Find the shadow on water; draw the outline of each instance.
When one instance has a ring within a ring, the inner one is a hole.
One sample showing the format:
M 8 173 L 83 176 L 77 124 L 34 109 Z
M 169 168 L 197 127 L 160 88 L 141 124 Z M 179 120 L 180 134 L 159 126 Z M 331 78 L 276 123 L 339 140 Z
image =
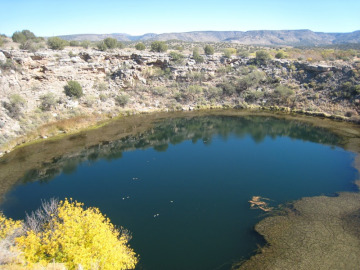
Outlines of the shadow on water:
M 101 159 L 109 160 L 114 160 L 122 158 L 123 152 L 138 149 L 143 149 L 152 148 L 157 151 L 162 152 L 167 151 L 169 144 L 176 145 L 188 140 L 194 143 L 201 141 L 206 145 L 210 145 L 214 135 L 220 135 L 223 140 L 227 140 L 230 135 L 238 138 L 242 138 L 250 135 L 254 142 L 260 143 L 267 137 L 274 139 L 278 137 L 284 137 L 328 145 L 335 146 L 339 146 L 341 142 L 340 137 L 323 128 L 319 128 L 300 121 L 292 121 L 270 117 L 254 116 L 239 117 L 223 116 L 207 116 L 199 117 L 167 119 L 157 123 L 150 129 L 140 134 L 132 135 L 113 141 L 106 141 L 99 144 L 81 149 L 79 152 L 53 157 L 50 162 L 44 162 L 37 168 L 33 168 L 25 172 L 20 182 L 24 183 L 35 181 L 48 182 L 60 173 L 70 174 L 75 172 L 78 165 L 84 161 L 95 162 Z M 87 138 L 85 133 L 68 137 L 68 141 L 76 141 L 78 145 L 83 145 Z M 26 157 L 19 152 L 17 162 L 26 161 Z M 0 168 L 9 162 L 5 159 L 0 162 Z M 47 147 L 52 148 L 55 142 L 53 142 Z

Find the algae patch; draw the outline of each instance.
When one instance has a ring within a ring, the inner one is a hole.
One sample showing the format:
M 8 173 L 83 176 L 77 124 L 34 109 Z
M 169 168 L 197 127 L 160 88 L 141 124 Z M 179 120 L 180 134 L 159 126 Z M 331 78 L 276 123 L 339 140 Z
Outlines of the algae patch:
M 294 203 L 292 209 L 288 209 L 286 214 L 277 216 L 267 217 L 255 226 L 257 232 L 263 235 L 268 245 L 262 248 L 260 253 L 252 257 L 247 261 L 240 265 L 235 265 L 232 269 L 307 269 L 358 269 L 360 262 L 360 229 L 359 225 L 360 219 L 360 193 L 340 193 L 338 197 L 331 197 L 321 196 L 304 198 Z

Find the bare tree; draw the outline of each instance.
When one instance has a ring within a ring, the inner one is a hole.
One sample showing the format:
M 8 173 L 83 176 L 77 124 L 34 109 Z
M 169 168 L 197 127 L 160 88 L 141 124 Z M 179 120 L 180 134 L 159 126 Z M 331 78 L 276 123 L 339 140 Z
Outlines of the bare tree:
M 31 215 L 27 214 L 26 215 L 24 226 L 24 230 L 26 231 L 30 231 L 31 230 L 37 233 L 42 231 L 43 230 L 45 225 L 49 226 L 52 231 L 53 229 L 51 219 L 52 221 L 53 217 L 58 215 L 58 208 L 59 200 L 55 198 L 52 198 L 48 201 L 41 201 L 41 207 L 34 212 L 30 214 Z

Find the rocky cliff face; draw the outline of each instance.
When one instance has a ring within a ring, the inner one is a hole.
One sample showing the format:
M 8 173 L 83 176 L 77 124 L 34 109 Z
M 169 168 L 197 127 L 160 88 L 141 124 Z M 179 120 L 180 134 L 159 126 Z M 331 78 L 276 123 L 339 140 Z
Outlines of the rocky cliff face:
M 356 63 L 319 64 L 287 60 L 271 60 L 261 63 L 252 58 L 225 58 L 221 55 L 204 56 L 204 63 L 198 63 L 188 54 L 184 54 L 184 60 L 176 60 L 166 53 L 139 52 L 131 49 L 102 52 L 90 49 L 73 48 L 60 51 L 44 50 L 34 53 L 18 50 L 0 50 L 1 71 L 0 76 L 0 143 L 3 152 L 6 148 L 5 143 L 29 132 L 44 124 L 81 115 L 94 115 L 106 117 L 137 112 L 180 110 L 210 107 L 236 107 L 240 108 L 286 106 L 294 110 L 315 111 L 352 117 L 357 117 L 358 96 L 350 90 L 359 84 L 359 77 L 355 77 L 359 69 Z M 64 86 L 71 80 L 79 81 L 85 95 L 79 99 L 67 97 L 64 92 Z M 342 87 L 347 81 L 351 96 L 345 97 L 340 93 L 345 91 Z M 278 85 L 286 86 L 285 93 L 280 92 Z M 47 99 L 51 96 L 53 101 L 50 105 Z

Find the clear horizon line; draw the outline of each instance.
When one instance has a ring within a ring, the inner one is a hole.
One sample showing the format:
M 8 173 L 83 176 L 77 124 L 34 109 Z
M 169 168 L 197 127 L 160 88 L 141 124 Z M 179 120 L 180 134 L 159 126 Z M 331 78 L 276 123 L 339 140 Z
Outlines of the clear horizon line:
M 166 34 L 187 33 L 198 32 L 245 32 L 266 31 L 310 31 L 316 33 L 326 33 L 330 34 L 335 33 L 351 33 L 355 32 L 360 31 L 359 29 L 357 30 L 350 31 L 344 32 L 335 32 L 337 31 L 332 32 L 318 31 L 314 31 L 310 29 L 263 29 L 260 29 L 256 30 L 199 30 L 185 31 L 165 32 L 158 33 L 154 32 L 148 32 L 141 34 L 131 34 L 124 32 L 101 33 L 86 33 L 68 34 L 52 35 L 54 36 L 58 36 L 79 35 L 107 35 L 120 34 L 132 36 L 141 36 L 149 34 L 153 34 L 157 35 Z

